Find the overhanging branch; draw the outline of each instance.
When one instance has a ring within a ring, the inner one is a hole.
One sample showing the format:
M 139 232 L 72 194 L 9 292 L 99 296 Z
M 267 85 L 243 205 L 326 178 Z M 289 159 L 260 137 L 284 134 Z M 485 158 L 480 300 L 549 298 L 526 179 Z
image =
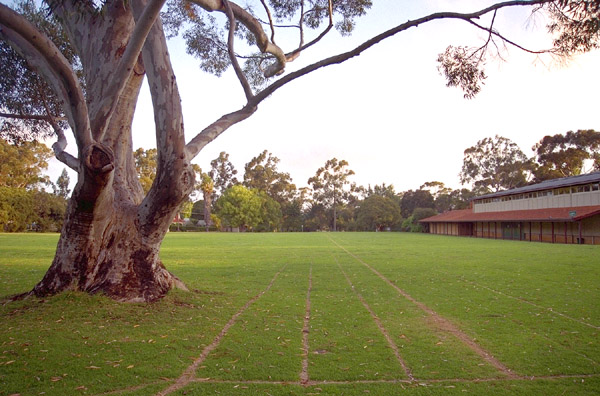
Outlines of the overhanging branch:
M 265 77 L 271 77 L 282 74 L 284 71 L 287 60 L 285 55 L 281 48 L 280 48 L 269 40 L 260 23 L 256 18 L 234 2 L 229 1 L 229 4 L 236 19 L 249 29 L 255 37 L 258 46 L 261 52 L 270 54 L 274 56 L 276 61 L 265 70 Z M 207 11 L 211 12 L 218 11 L 226 14 L 226 10 L 222 0 L 188 0 L 198 5 Z
M 23 17 L 5 5 L 0 4 L 0 36 L 8 42 L 20 55 L 24 57 L 29 65 L 44 77 L 57 96 L 64 104 L 64 109 L 80 149 L 92 143 L 92 139 L 87 106 L 79 81 L 72 69 L 70 64 L 53 42 Z
M 229 20 L 230 24 L 228 39 L 228 50 L 229 56 L 238 79 L 243 88 L 246 98 L 249 101 L 253 97 L 253 93 L 244 73 L 243 72 L 237 60 L 234 48 L 235 31 L 236 27 L 236 21 L 234 16 L 233 11 L 228 0 L 223 0 L 226 9 L 226 13 Z
M 487 14 L 504 8 L 518 6 L 530 6 L 548 3 L 554 0 L 516 0 L 498 3 L 472 13 L 442 12 L 434 13 L 424 17 L 406 22 L 373 37 L 350 51 L 327 58 L 284 76 L 251 98 L 243 109 L 223 116 L 201 132 L 186 145 L 187 154 L 190 159 L 196 156 L 201 149 L 231 126 L 251 116 L 256 110 L 258 105 L 277 90 L 287 84 L 303 76 L 321 68 L 344 62 L 358 55 L 382 41 L 399 33 L 432 21 L 444 19 L 457 19 L 471 23 L 475 20 Z M 210 11 L 218 10 L 221 2 L 217 0 L 194 0 L 195 3 Z
M 384 40 L 406 30 L 417 27 L 423 24 L 437 20 L 448 19 L 456 19 L 465 21 L 469 23 L 474 23 L 473 20 L 481 17 L 489 13 L 505 8 L 519 6 L 530 6 L 549 3 L 555 0 L 534 0 L 530 1 L 522 0 L 515 0 L 495 4 L 478 11 L 470 13 L 444 12 L 434 13 L 427 16 L 403 23 L 380 34 L 371 38 L 350 51 L 327 58 L 284 76 L 272 84 L 256 95 L 250 104 L 257 105 L 281 87 L 294 80 L 321 68 L 342 63 L 354 57 L 358 56 L 363 52 Z M 487 31 L 485 27 L 479 27 L 482 28 Z

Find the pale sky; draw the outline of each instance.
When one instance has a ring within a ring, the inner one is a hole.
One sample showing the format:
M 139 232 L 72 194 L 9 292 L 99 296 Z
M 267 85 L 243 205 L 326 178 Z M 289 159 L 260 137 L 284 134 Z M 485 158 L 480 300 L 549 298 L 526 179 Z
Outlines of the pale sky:
M 464 22 L 443 21 L 430 23 L 388 39 L 359 56 L 342 64 L 319 70 L 282 88 L 265 101 L 251 118 L 233 127 L 205 148 L 194 161 L 207 171 L 220 151 L 226 151 L 242 179 L 244 165 L 266 148 L 280 159 L 279 170 L 290 173 L 297 187 L 303 187 L 320 166 L 333 157 L 347 160 L 356 174 L 352 180 L 360 185 L 393 184 L 397 192 L 418 188 L 427 181 L 440 181 L 453 188 L 459 188 L 458 174 L 462 164 L 464 150 L 484 138 L 498 134 L 515 141 L 527 155 L 532 155 L 531 147 L 544 136 L 580 129 L 600 129 L 597 98 L 600 91 L 600 50 L 579 57 L 564 66 L 547 57 L 541 59 L 511 47 L 501 53 L 506 62 L 488 58 L 486 73 L 488 77 L 481 93 L 473 100 L 464 99 L 462 90 L 445 87 L 445 80 L 437 71 L 437 57 L 449 44 L 479 46 L 487 36 Z M 203 73 L 194 59 L 187 55 L 181 42 L 172 42 L 170 50 L 182 99 L 187 141 L 223 114 L 239 109 L 244 103 L 244 95 L 231 69 L 220 78 Z M 308 51 L 287 67 L 293 70 L 317 59 L 350 49 L 374 35 L 400 23 L 437 11 L 477 11 L 492 1 L 421 1 L 375 0 L 375 5 L 368 15 L 357 20 L 357 29 L 351 38 L 340 38 L 338 34 L 322 43 L 320 50 Z M 535 49 L 548 47 L 549 39 L 542 16 L 530 20 L 526 9 L 501 12 L 496 19 L 498 28 L 510 38 Z M 152 110 L 148 90 L 144 87 L 134 122 L 134 147 L 151 148 L 155 146 Z M 53 181 L 64 166 L 54 161 L 49 172 Z

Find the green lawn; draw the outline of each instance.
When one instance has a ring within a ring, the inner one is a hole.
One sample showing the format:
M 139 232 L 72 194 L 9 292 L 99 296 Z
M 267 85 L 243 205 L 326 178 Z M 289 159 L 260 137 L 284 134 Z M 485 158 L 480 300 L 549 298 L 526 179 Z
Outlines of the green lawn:
M 165 265 L 186 283 L 192 292 L 175 291 L 155 304 L 120 304 L 103 297 L 68 292 L 54 297 L 6 303 L 6 297 L 31 289 L 49 266 L 58 237 L 54 235 L 0 234 L 0 339 L 0 395 L 96 395 L 100 394 L 247 395 L 464 395 L 600 395 L 600 248 L 592 246 L 560 245 L 392 233 L 235 234 L 175 233 L 167 235 L 161 254 Z

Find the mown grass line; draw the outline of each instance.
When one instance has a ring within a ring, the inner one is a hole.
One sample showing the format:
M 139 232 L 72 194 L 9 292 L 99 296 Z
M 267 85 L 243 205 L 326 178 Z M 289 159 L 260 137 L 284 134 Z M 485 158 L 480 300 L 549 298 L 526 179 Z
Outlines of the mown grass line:
M 490 365 L 458 339 L 447 332 L 440 330 L 431 320 L 429 315 L 401 295 L 394 289 L 382 283 L 381 279 L 366 267 L 344 252 L 338 250 L 338 260 L 353 283 L 375 313 L 380 319 L 392 338 L 399 347 L 403 357 L 409 367 L 414 377 L 420 381 L 443 378 L 472 380 L 486 378 L 505 378 L 497 369 Z
M 212 341 L 212 342 L 203 349 L 201 355 L 196 359 L 194 361 L 173 384 L 163 391 L 157 393 L 157 396 L 164 396 L 185 387 L 194 377 L 198 368 L 213 350 L 218 346 L 229 330 L 236 322 L 239 316 L 243 314 L 248 308 L 251 305 L 266 293 L 273 285 L 281 272 L 285 269 L 285 264 L 275 275 L 265 289 L 252 298 L 239 310 L 234 314 L 220 332 Z
M 506 293 L 481 284 L 477 282 L 465 279 L 465 282 L 471 283 L 475 286 L 485 289 L 501 296 L 516 300 L 525 304 L 528 304 L 536 308 L 545 310 L 554 315 L 556 315 L 574 322 L 576 322 L 582 325 L 587 326 L 593 329 L 600 330 L 600 327 L 582 320 L 572 317 L 561 312 L 557 311 L 550 307 L 545 307 L 527 300 L 527 299 L 520 297 L 516 297 Z
M 393 282 L 356 255 L 352 253 L 333 239 L 330 239 L 333 243 L 367 267 L 383 281 L 393 288 L 401 295 L 430 316 L 434 324 L 439 330 L 451 333 L 470 348 L 474 352 L 509 378 L 519 377 L 505 365 L 497 359 L 490 353 L 483 348 L 470 337 L 451 322 L 443 317 L 423 303 L 417 300 L 400 288 Z
M 307 282 L 309 266 L 299 259 L 288 259 L 286 270 L 281 273 L 273 287 L 244 313 L 238 319 L 237 325 L 231 329 L 220 345 L 207 358 L 197 372 L 199 377 L 226 380 L 253 380 L 262 379 L 273 380 L 298 381 L 301 370 L 302 336 L 302 325 L 305 312 L 305 291 L 303 287 Z
M 482 286 L 502 288 L 504 294 L 519 295 L 525 291 L 528 298 L 541 306 L 564 307 L 561 311 L 569 313 L 576 301 L 587 308 L 582 320 L 593 323 L 593 314 L 598 312 L 598 285 L 593 280 L 598 278 L 597 248 L 578 250 L 577 246 L 561 247 L 543 245 L 549 250 L 542 255 L 539 245 L 505 241 L 475 241 L 463 238 L 415 238 L 414 244 L 398 248 L 396 240 L 384 247 L 374 249 L 372 240 L 368 248 L 354 240 L 345 246 L 377 269 L 392 281 L 402 284 L 404 289 L 408 288 L 412 296 L 424 301 L 438 312 L 451 320 L 513 370 L 526 377 L 541 377 L 549 375 L 569 375 L 598 373 L 598 331 L 590 327 L 568 320 L 543 309 L 492 292 L 466 281 L 474 278 Z M 435 246 L 441 239 L 455 243 L 456 247 Z M 460 262 L 451 258 L 445 261 L 441 258 L 447 253 L 461 257 Z M 567 282 L 581 286 L 571 289 L 560 287 Z M 421 240 L 427 242 L 427 246 L 420 246 Z M 553 295 L 545 290 L 554 290 Z
M 352 289 L 352 290 L 356 295 L 377 325 L 377 326 L 389 345 L 408 378 L 411 382 L 416 381 L 410 369 L 400 354 L 399 348 L 394 341 L 390 336 L 387 330 L 380 319 L 377 315 L 372 309 L 364 298 L 359 291 L 357 291 L 348 275 L 346 273 L 342 268 L 339 262 L 334 256 L 336 263 Z
M 306 298 L 306 305 L 304 318 L 302 330 L 302 367 L 300 375 L 300 380 L 301 384 L 306 385 L 310 382 L 310 378 L 308 370 L 309 366 L 309 351 L 310 347 L 309 340 L 310 326 L 311 304 L 312 280 L 312 264 L 309 273 L 308 288 Z
M 376 325 L 348 284 L 330 255 L 330 249 L 326 249 L 323 255 L 314 256 L 313 285 L 311 294 L 310 349 L 309 370 L 312 382 L 331 381 L 375 380 L 379 379 L 394 380 L 407 380 L 407 376 Z

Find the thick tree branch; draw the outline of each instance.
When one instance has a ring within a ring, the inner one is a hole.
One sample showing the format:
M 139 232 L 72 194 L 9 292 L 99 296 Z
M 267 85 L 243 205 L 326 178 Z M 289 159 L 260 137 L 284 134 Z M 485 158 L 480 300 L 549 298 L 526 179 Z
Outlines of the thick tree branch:
M 149 4 L 144 9 L 139 18 L 136 18 L 136 25 L 117 68 L 114 73 L 109 86 L 102 97 L 104 97 L 93 123 L 99 130 L 95 132 L 98 140 L 101 140 L 106 131 L 111 116 L 117 105 L 119 96 L 123 91 L 127 82 L 135 66 L 147 36 L 158 16 L 162 7 L 166 0 L 149 0 Z
M 250 117 L 257 109 L 255 106 L 247 105 L 241 109 L 232 113 L 226 114 L 210 125 L 203 130 L 186 145 L 186 151 L 189 159 L 194 158 L 207 144 L 211 142 L 232 126 Z
M 67 140 L 64 133 L 63 129 L 58 126 L 57 122 L 57 118 L 52 115 L 47 101 L 42 95 L 42 99 L 43 105 L 47 115 L 47 122 L 51 125 L 57 136 L 57 141 L 52 146 L 54 152 L 57 159 L 77 172 L 79 172 L 80 163 L 78 159 L 65 151 L 67 144 Z
M 228 0 L 223 0 L 226 9 L 226 13 L 229 20 L 230 24 L 228 39 L 228 53 L 237 77 L 240 82 L 242 86 L 247 100 L 249 101 L 253 97 L 253 93 L 251 88 L 237 60 L 236 55 L 234 49 L 235 31 L 236 27 L 236 21 L 232 9 Z
M 178 156 L 182 154 L 185 143 L 183 133 L 183 123 L 181 101 L 174 72 L 170 60 L 162 24 L 158 18 L 148 34 L 142 52 L 144 62 L 153 103 L 156 128 L 157 146 L 159 156 L 166 155 Z M 135 16 L 140 16 L 144 10 L 144 1 L 132 2 Z
M 141 235 L 149 243 L 159 243 L 164 235 L 159 231 L 167 229 L 176 211 L 182 202 L 190 193 L 194 185 L 194 174 L 186 151 L 181 101 L 161 21 L 157 18 L 148 35 L 142 51 L 142 55 L 152 99 L 156 132 L 157 160 L 157 170 L 155 179 L 150 190 L 137 210 L 137 218 L 139 222 Z M 140 0 L 132 2 L 135 18 L 142 14 L 145 1 Z
M 284 71 L 287 60 L 285 55 L 281 48 L 280 48 L 269 40 L 260 23 L 256 18 L 238 5 L 229 1 L 231 8 L 236 19 L 252 32 L 255 37 L 258 46 L 261 52 L 270 54 L 274 56 L 277 61 L 264 70 L 265 77 L 271 77 L 282 74 Z M 216 11 L 226 13 L 225 5 L 222 0 L 188 0 L 198 5 L 207 11 L 212 12 Z
M 56 158 L 63 163 L 68 166 L 75 171 L 79 172 L 80 161 L 69 153 L 65 151 L 67 144 L 67 140 L 63 131 L 56 123 L 53 119 L 49 121 L 53 128 L 57 136 L 58 140 L 52 146 Z
M 69 63 L 51 40 L 20 15 L 5 5 L 0 4 L 0 36 L 10 43 L 20 55 L 26 59 L 29 65 L 43 75 L 57 96 L 63 103 L 65 113 L 73 130 L 80 150 L 93 142 L 90 126 L 87 105 L 78 79 Z

